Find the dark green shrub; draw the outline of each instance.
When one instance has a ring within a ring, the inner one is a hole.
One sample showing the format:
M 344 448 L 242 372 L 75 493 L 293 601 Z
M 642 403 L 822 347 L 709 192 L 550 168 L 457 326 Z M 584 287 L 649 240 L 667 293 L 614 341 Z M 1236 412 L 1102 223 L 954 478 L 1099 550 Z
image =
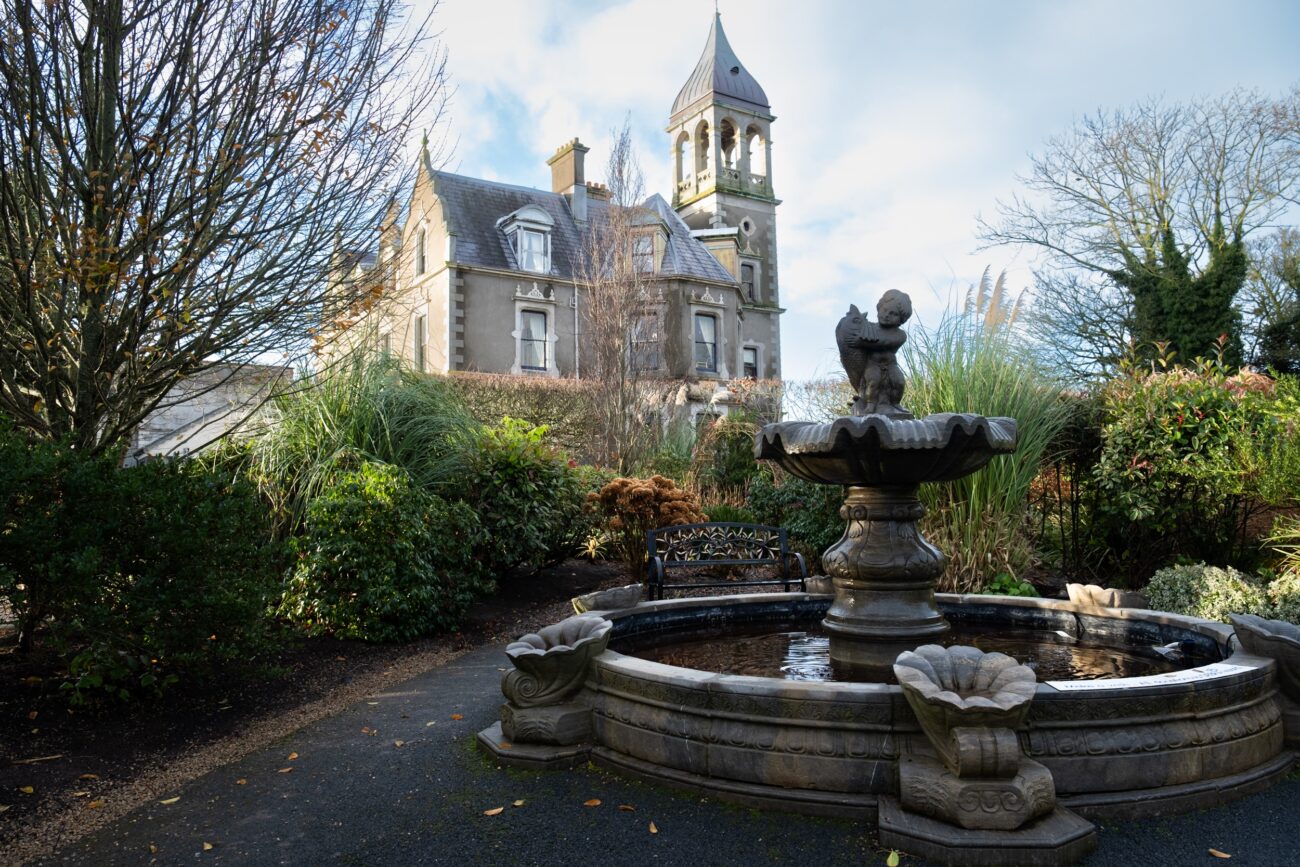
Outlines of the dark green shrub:
M 188 462 L 159 461 L 120 470 L 110 458 L 92 457 L 48 443 L 28 443 L 8 435 L 0 438 L 0 596 L 7 597 L 20 618 L 22 646 L 30 647 L 39 626 L 46 626 L 50 644 L 68 657 L 73 701 L 85 701 L 103 693 L 125 699 L 142 692 L 155 694 L 178 679 L 200 680 L 233 667 L 257 667 L 274 638 L 266 611 L 283 567 L 282 549 L 273 542 L 267 514 L 251 487 Z
M 593 531 L 594 523 L 587 506 L 587 494 L 600 478 L 591 471 L 584 471 L 546 441 L 546 428 L 508 417 L 497 427 L 485 428 L 469 439 L 464 460 L 466 469 L 458 489 L 459 496 L 472 507 L 482 525 L 483 538 L 476 552 L 493 579 L 513 568 L 536 569 L 574 553 Z
M 750 480 L 760 471 L 754 455 L 754 439 L 759 427 L 743 412 L 717 418 L 703 428 L 695 443 L 691 469 L 691 478 L 694 484 L 705 496 L 716 495 L 726 496 L 744 491 Z
M 1017 597 L 1038 597 L 1039 594 L 1032 584 L 1007 573 L 998 573 L 985 587 L 980 593 L 987 595 L 1003 595 Z
M 308 504 L 303 535 L 291 542 L 298 556 L 276 613 L 304 627 L 309 634 L 327 634 L 370 641 L 403 641 L 456 627 L 463 612 L 488 583 L 472 555 L 483 539 L 479 523 L 471 509 L 463 503 L 449 503 L 416 487 L 403 469 L 386 464 L 365 461 L 355 470 L 343 472 L 334 485 Z
M 838 515 L 845 494 L 839 486 L 814 484 L 783 473 L 779 484 L 764 472 L 754 477 L 749 486 L 747 504 L 759 523 L 785 527 L 792 547 L 804 555 L 812 572 L 819 572 L 822 553 L 841 538 L 845 529 L 845 521 Z
M 701 506 L 701 511 L 707 515 L 709 521 L 714 522 L 759 523 L 752 509 L 719 502 L 718 504 Z
M 1103 396 L 1105 417 L 1100 455 L 1089 482 L 1097 486 L 1096 528 L 1112 551 L 1120 552 L 1117 567 L 1139 582 L 1160 565 L 1178 559 L 1231 563 L 1254 569 L 1261 550 L 1249 532 L 1251 514 L 1263 505 L 1291 505 L 1297 495 L 1294 471 L 1300 464 L 1300 435 L 1296 431 L 1294 397 L 1267 377 L 1243 371 L 1235 373 L 1214 360 L 1199 362 L 1194 368 L 1130 374 L 1109 384 Z

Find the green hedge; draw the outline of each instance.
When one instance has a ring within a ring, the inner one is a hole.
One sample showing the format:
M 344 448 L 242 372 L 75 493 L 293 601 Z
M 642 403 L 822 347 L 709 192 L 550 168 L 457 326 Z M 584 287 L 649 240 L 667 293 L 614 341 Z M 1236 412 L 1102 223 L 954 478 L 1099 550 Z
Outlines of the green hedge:
M 472 555 L 483 539 L 482 527 L 471 509 L 463 503 L 450 503 L 416 487 L 403 469 L 379 462 L 364 462 L 355 470 L 342 473 L 332 487 L 309 502 L 303 534 L 291 541 L 298 558 L 276 613 L 314 633 L 371 641 L 403 641 L 456 627 L 465 609 L 484 588 L 486 573 Z

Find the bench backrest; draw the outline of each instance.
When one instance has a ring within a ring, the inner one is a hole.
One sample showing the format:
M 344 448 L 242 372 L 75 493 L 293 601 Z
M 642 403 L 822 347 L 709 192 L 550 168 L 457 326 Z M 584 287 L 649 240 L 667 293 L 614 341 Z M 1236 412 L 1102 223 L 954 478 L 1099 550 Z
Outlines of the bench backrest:
M 659 557 L 664 564 L 701 565 L 751 564 L 765 562 L 781 563 L 783 554 L 787 549 L 786 530 L 780 527 L 732 522 L 711 522 L 659 528 L 646 533 L 650 558 Z

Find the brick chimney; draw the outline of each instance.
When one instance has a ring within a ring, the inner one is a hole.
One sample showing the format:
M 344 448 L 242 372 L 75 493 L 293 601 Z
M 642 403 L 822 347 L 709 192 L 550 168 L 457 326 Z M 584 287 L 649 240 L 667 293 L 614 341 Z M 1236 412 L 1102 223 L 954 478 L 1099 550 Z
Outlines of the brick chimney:
M 584 172 L 584 158 L 589 148 L 581 144 L 577 137 L 557 148 L 556 153 L 546 162 L 552 169 L 553 191 L 564 195 L 568 199 L 575 219 L 581 222 L 587 222 L 587 189 Z

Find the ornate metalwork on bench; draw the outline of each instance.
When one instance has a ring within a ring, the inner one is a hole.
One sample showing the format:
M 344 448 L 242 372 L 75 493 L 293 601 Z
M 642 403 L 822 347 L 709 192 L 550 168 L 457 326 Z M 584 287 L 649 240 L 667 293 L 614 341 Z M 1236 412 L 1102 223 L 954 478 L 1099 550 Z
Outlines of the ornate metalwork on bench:
M 807 571 L 803 555 L 789 551 L 786 529 L 778 527 L 731 522 L 711 522 L 658 528 L 647 533 L 649 599 L 663 599 L 663 590 L 733 586 L 763 586 L 782 585 L 787 592 L 796 583 L 801 591 L 805 589 Z M 666 584 L 667 570 L 733 566 L 772 566 L 779 572 L 780 578 Z

